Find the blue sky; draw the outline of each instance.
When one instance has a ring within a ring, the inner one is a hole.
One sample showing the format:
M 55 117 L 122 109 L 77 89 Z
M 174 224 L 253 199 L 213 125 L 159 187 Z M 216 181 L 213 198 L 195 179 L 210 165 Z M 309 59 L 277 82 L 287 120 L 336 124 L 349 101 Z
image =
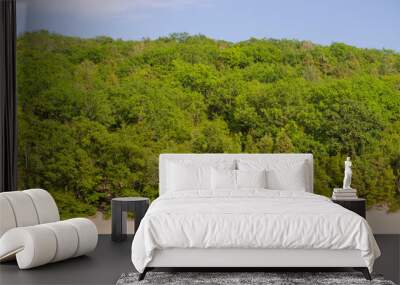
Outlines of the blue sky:
M 376 48 L 385 48 L 400 51 L 400 0 L 252 0 L 93 0 L 17 0 L 18 32 L 43 29 L 67 35 L 90 37 L 105 35 L 115 38 L 130 39 L 155 38 L 175 32 L 187 32 L 191 34 L 203 34 L 212 38 L 237 42 L 251 37 L 266 38 L 309 40 L 321 44 L 329 44 L 333 42 L 342 42 L 359 47 Z

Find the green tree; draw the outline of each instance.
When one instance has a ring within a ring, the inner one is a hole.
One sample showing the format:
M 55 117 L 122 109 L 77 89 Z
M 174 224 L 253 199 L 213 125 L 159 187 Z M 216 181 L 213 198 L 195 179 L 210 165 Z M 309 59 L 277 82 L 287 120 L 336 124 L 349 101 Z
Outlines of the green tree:
M 237 43 L 215 40 L 202 36 L 179 33 L 153 40 L 125 41 L 102 37 L 87 39 L 59 35 L 42 31 L 22 34 L 17 40 L 18 144 L 19 188 L 41 187 L 48 189 L 56 199 L 63 217 L 93 214 L 97 211 L 110 212 L 110 199 L 116 196 L 141 195 L 155 199 L 158 194 L 158 155 L 167 152 L 189 153 L 258 152 L 309 152 L 314 154 L 315 193 L 330 196 L 333 187 L 342 185 L 343 161 L 350 154 L 354 162 L 354 186 L 362 197 L 366 197 L 369 205 L 386 205 L 393 211 L 400 207 L 400 53 L 388 50 L 360 49 L 341 43 L 324 46 L 305 41 L 264 39 L 251 39 Z

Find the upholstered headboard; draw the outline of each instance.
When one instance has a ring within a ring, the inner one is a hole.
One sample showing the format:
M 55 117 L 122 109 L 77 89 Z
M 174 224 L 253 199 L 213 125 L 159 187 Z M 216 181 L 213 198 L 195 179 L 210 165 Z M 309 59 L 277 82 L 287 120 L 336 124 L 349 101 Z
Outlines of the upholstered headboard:
M 159 160 L 159 194 L 161 195 L 167 192 L 167 174 L 168 162 L 173 162 L 182 163 L 190 165 L 209 165 L 213 166 L 217 165 L 219 166 L 223 165 L 228 168 L 236 169 L 238 161 L 244 161 L 248 162 L 254 161 L 255 163 L 272 164 L 285 162 L 289 163 L 304 162 L 305 171 L 306 175 L 305 179 L 306 183 L 306 192 L 313 192 L 313 154 L 161 154 Z

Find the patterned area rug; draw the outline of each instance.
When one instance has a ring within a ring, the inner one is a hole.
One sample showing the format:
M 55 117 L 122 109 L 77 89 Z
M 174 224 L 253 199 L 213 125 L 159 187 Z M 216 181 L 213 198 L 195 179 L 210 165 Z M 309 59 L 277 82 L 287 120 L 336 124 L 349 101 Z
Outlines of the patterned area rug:
M 138 273 L 134 273 L 122 274 L 116 285 L 139 285 L 153 284 L 162 285 L 166 284 L 179 285 L 189 284 L 238 285 L 248 284 L 287 285 L 307 284 L 348 285 L 356 285 L 360 284 L 377 285 L 396 285 L 392 281 L 384 280 L 382 276 L 377 275 L 373 275 L 373 281 L 366 280 L 360 272 L 320 272 L 316 273 L 308 272 L 281 272 L 277 273 L 273 272 L 148 272 L 144 280 L 138 281 Z

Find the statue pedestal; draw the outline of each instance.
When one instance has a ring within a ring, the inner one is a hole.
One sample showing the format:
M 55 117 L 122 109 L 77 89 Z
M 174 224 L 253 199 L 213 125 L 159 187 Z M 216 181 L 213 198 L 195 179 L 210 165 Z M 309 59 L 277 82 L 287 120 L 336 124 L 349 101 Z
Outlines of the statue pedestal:
M 349 200 L 353 199 L 357 199 L 357 190 L 355 189 L 348 189 L 338 188 L 334 188 L 332 196 L 332 199 L 339 200 L 343 200 L 347 199 Z
M 351 193 L 355 192 L 356 194 L 357 190 L 353 188 L 334 188 L 334 192 L 346 192 Z

